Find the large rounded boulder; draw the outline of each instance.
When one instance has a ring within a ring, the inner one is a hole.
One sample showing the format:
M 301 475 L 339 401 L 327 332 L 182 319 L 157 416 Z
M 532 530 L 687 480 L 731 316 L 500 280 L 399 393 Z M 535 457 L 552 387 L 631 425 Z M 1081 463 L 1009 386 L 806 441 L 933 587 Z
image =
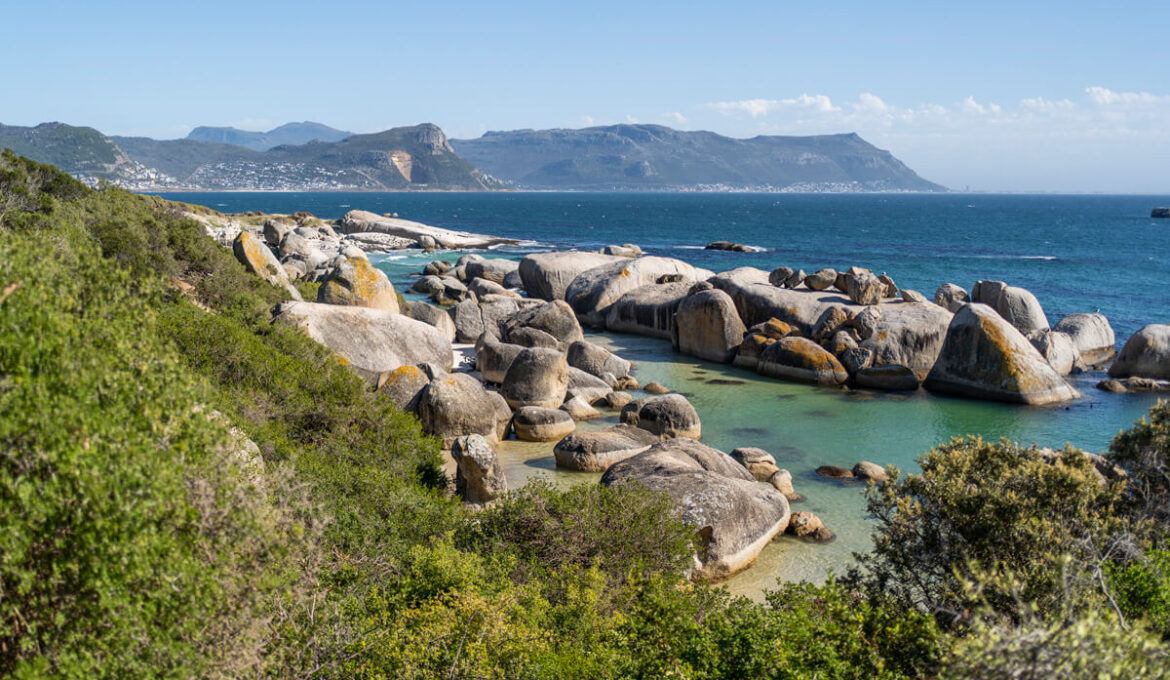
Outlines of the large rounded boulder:
M 454 373 L 436 377 L 418 394 L 417 413 L 423 430 L 442 439 L 445 448 L 449 448 L 457 438 L 471 434 L 478 434 L 496 442 L 504 437 L 512 413 L 504 399 L 497 393 L 486 390 L 481 382 L 466 374 Z
M 451 343 L 438 329 L 425 323 L 392 312 L 364 307 L 341 306 L 306 302 L 293 302 L 279 304 L 274 310 L 274 322 L 290 324 L 301 328 L 314 340 L 343 357 L 349 365 L 366 375 L 373 376 L 406 365 L 431 363 L 446 371 L 452 369 L 453 359 Z
M 943 283 L 936 291 L 934 297 L 934 303 L 953 313 L 957 311 L 965 304 L 970 303 L 970 297 L 965 289 L 953 283 Z
M 417 301 L 410 305 L 409 316 L 414 319 L 435 327 L 451 342 L 455 342 L 457 335 L 456 327 L 451 317 L 445 310 L 421 301 Z
M 1151 324 L 1144 327 L 1128 339 L 1120 353 L 1108 372 L 1111 378 L 1123 378 L 1138 377 L 1156 379 L 1170 379 L 1170 325 Z
M 506 318 L 499 324 L 501 337 L 504 341 L 521 343 L 513 340 L 511 336 L 525 329 L 539 330 L 555 340 L 558 349 L 563 350 L 572 343 L 584 339 L 582 329 L 572 309 L 565 301 L 557 300 L 538 304 L 517 311 Z
M 518 261 L 501 258 L 493 258 L 467 262 L 465 266 L 465 274 L 468 280 L 480 278 L 502 285 L 510 273 L 517 271 L 519 265 Z
M 631 363 L 605 348 L 590 342 L 582 340 L 570 344 L 567 351 L 567 360 L 570 366 L 579 369 L 599 378 L 610 376 L 615 379 L 629 375 L 631 368 Z
M 607 429 L 575 432 L 561 439 L 554 448 L 554 456 L 557 466 L 566 469 L 587 472 L 603 472 L 615 463 L 645 451 L 661 441 L 660 437 L 640 428 L 624 425 L 618 425 Z
M 1007 286 L 999 292 L 996 309 L 1002 317 L 1022 333 L 1027 334 L 1031 332 L 1048 330 L 1050 326 L 1042 307 L 1036 297 L 1030 292 L 1025 289 L 1013 286 Z
M 386 274 L 372 266 L 367 258 L 360 258 L 347 258 L 330 272 L 318 290 L 317 302 L 327 304 L 357 306 L 379 309 L 398 314 L 399 307 L 396 293 Z
M 623 423 L 640 428 L 662 437 L 699 439 L 701 435 L 701 422 L 696 410 L 684 396 L 676 393 L 672 393 L 645 398 L 626 405 L 620 413 L 620 418 Z
M 602 478 L 602 485 L 611 486 L 632 483 L 667 494 L 679 511 L 682 521 L 696 530 L 699 542 L 691 577 L 697 580 L 719 581 L 750 567 L 765 546 L 786 529 L 790 518 L 790 507 L 784 495 L 769 484 L 757 482 L 747 470 L 724 453 L 694 441 L 677 439 L 662 442 L 641 453 L 612 465 Z
M 698 269 L 683 261 L 671 258 L 649 256 L 609 263 L 583 272 L 576 277 L 566 290 L 565 298 L 583 323 L 596 327 L 604 327 L 607 311 L 622 295 L 636 288 L 654 283 L 661 277 L 667 275 L 681 275 L 684 281 L 693 281 L 707 278 L 712 273 Z
M 481 374 L 484 380 L 490 383 L 503 383 L 509 369 L 516 358 L 526 347 L 519 345 L 500 342 L 484 333 L 476 344 L 476 368 Z
M 501 389 L 501 394 L 509 406 L 516 409 L 526 406 L 537 406 L 553 409 L 557 408 L 564 402 L 569 383 L 568 366 L 563 354 L 556 350 L 544 348 L 529 348 L 520 352 L 513 361 L 506 372 Z
M 619 261 L 628 261 L 624 258 L 592 252 L 562 251 L 529 254 L 519 262 L 519 273 L 524 289 L 530 297 L 547 300 L 560 300 L 565 298 L 565 291 L 576 276 L 593 268 Z
M 951 321 L 940 355 L 923 386 L 932 391 L 964 397 L 1037 405 L 1059 404 L 1078 398 L 1079 394 L 1070 386 L 1020 332 L 986 304 L 972 303 L 959 310 Z
M 264 279 L 273 285 L 288 291 L 293 300 L 300 301 L 301 297 L 296 288 L 291 284 L 286 271 L 274 253 L 258 239 L 246 230 L 240 232 L 233 242 L 233 252 L 237 259 L 251 273 Z
M 558 441 L 573 433 L 576 428 L 573 418 L 564 410 L 543 408 L 534 406 L 527 406 L 519 409 L 513 414 L 512 428 L 517 438 L 522 441 L 539 442 Z
M 835 386 L 845 383 L 848 379 L 848 373 L 837 358 L 819 345 L 812 341 L 801 337 L 785 337 L 767 346 L 759 357 L 757 372 L 768 377 L 827 386 Z
M 673 330 L 675 314 L 694 282 L 682 281 L 666 283 L 654 283 L 638 287 L 625 293 L 609 307 L 605 317 L 604 327 L 608 330 L 666 339 L 671 339 Z
M 1054 331 L 1065 333 L 1071 338 L 1083 364 L 1090 367 L 1101 366 L 1113 358 L 1116 353 L 1116 340 L 1114 332 L 1107 318 L 1101 313 L 1076 313 L 1064 317 L 1053 327 Z
M 721 363 L 729 363 L 733 358 L 746 333 L 746 329 L 730 296 L 722 290 L 714 289 L 697 292 L 683 299 L 675 316 L 675 332 L 678 349 L 682 354 Z

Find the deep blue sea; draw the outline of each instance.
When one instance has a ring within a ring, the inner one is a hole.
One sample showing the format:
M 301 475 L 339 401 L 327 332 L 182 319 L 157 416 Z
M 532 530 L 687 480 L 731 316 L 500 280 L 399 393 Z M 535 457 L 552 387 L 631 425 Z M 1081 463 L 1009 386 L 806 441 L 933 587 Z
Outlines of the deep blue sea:
M 1068 313 L 1101 311 L 1111 320 L 1120 344 L 1145 323 L 1170 323 L 1170 221 L 1149 218 L 1151 207 L 1170 204 L 1170 196 L 827 194 L 618 194 L 590 193 L 408 194 L 398 193 L 195 193 L 164 196 L 229 212 L 307 212 L 333 219 L 354 208 L 385 213 L 444 227 L 516 238 L 526 245 L 497 250 L 499 256 L 519 257 L 534 250 L 636 243 L 649 254 L 677 257 L 715 272 L 741 266 L 805 268 L 862 266 L 889 273 L 901 287 L 915 289 L 930 297 L 942 282 L 954 282 L 969 290 L 977 279 L 1000 279 L 1034 292 L 1053 324 Z M 853 551 L 869 548 L 869 530 L 860 489 L 821 480 L 812 471 L 825 462 L 848 467 L 861 458 L 914 470 L 914 459 L 931 446 L 966 433 L 1058 446 L 1067 442 L 1094 451 L 1104 450 L 1113 436 L 1146 412 L 1156 396 L 1106 394 L 1093 387 L 1103 374 L 1090 372 L 1072 379 L 1084 398 L 1062 408 L 1033 408 L 935 397 L 923 392 L 913 395 L 836 391 L 763 379 L 744 371 L 674 355 L 667 341 L 615 335 L 595 338 L 635 361 L 642 384 L 654 379 L 689 395 L 703 419 L 704 441 L 727 451 L 736 446 L 758 446 L 772 452 L 795 475 L 797 490 L 809 498 L 801 509 L 816 511 L 838 535 L 836 543 L 817 547 L 784 538 L 768 547 L 755 567 L 729 583 L 731 590 L 756 595 L 776 579 L 822 578 L 828 570 L 843 571 Z M 502 447 L 510 481 L 545 475 L 561 485 L 594 478 L 554 470 L 550 446 L 516 445 Z M 374 258 L 402 291 L 431 255 L 408 251 Z M 766 249 L 748 254 L 702 250 L 712 240 L 730 240 Z

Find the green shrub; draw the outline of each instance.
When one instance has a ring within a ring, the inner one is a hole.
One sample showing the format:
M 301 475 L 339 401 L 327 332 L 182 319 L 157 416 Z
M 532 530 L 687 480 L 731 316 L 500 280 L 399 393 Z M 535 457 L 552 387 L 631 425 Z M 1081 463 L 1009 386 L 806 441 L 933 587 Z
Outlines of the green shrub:
M 1044 608 L 1063 593 L 1065 555 L 1080 555 L 1087 565 L 1086 551 L 1107 541 L 1120 526 L 1118 509 L 1124 502 L 1124 483 L 1117 481 L 1105 482 L 1082 452 L 1069 448 L 1049 460 L 1038 450 L 1008 442 L 990 443 L 974 437 L 957 439 L 920 457 L 921 473 L 903 476 L 869 490 L 868 508 L 877 521 L 873 553 L 859 557 L 868 586 L 875 592 L 890 594 L 905 605 L 921 607 L 957 621 L 973 603 L 963 594 L 976 569 L 1009 570 L 1024 580 L 1021 597 Z M 1015 604 L 1011 594 L 991 590 L 982 594 L 991 607 L 1009 610 Z
M 1126 469 L 1130 477 L 1129 488 L 1137 503 L 1135 510 L 1140 516 L 1158 521 L 1162 534 L 1170 533 L 1170 402 L 1160 401 L 1150 409 L 1148 418 L 1143 417 L 1129 430 L 1119 433 L 1111 444 L 1109 456 L 1112 461 Z
M 1161 636 L 1163 640 L 1170 641 L 1170 548 L 1149 549 L 1143 555 L 1125 562 L 1110 563 L 1107 567 L 1110 587 L 1122 612 L 1128 619 L 1142 622 Z

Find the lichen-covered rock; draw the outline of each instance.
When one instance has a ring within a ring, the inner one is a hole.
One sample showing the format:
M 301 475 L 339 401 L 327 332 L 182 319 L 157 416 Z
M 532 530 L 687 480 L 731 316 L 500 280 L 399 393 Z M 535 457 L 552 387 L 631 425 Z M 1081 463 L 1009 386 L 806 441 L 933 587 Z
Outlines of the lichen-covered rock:
M 556 350 L 541 348 L 529 348 L 520 352 L 509 366 L 500 391 L 509 406 L 514 409 L 526 406 L 538 406 L 557 409 L 564 401 L 568 387 L 568 366 L 562 353 Z
M 849 378 L 846 370 L 834 356 L 811 340 L 798 337 L 788 337 L 777 341 L 766 348 L 760 356 L 757 372 L 764 376 L 828 386 L 842 385 Z
M 1107 372 L 1111 378 L 1122 378 L 1137 377 L 1157 379 L 1170 379 L 1170 325 L 1150 324 L 1141 329 L 1127 340 L 1116 360 Z
M 1022 333 L 1026 334 L 1031 332 L 1049 330 L 1049 323 L 1041 305 L 1034 295 L 1025 289 L 1012 286 L 1005 286 L 999 293 L 995 308 L 1001 316 Z
M 396 293 L 386 274 L 377 269 L 365 258 L 348 258 L 328 275 L 318 290 L 317 303 L 365 307 L 398 313 L 399 307 Z
M 577 368 L 599 378 L 608 374 L 618 378 L 629 375 L 631 367 L 630 362 L 614 354 L 605 348 L 587 341 L 581 340 L 570 344 L 567 350 L 567 360 L 570 366 Z
M 737 351 L 732 363 L 736 366 L 754 371 L 758 369 L 759 360 L 766 348 L 777 340 L 757 333 L 746 336 Z
M 251 273 L 262 278 L 271 284 L 287 291 L 294 301 L 298 301 L 302 299 L 296 288 L 291 285 L 287 273 L 273 252 L 256 238 L 249 231 L 241 231 L 233 242 L 233 252 L 238 261 Z
M 943 283 L 936 291 L 934 297 L 934 303 L 953 313 L 958 311 L 965 304 L 970 303 L 970 298 L 966 290 L 956 284 L 950 283 Z
M 701 435 L 701 422 L 695 409 L 685 397 L 676 393 L 649 397 L 633 402 L 623 408 L 620 415 L 621 422 L 641 428 L 662 437 L 699 439 Z
M 607 330 L 667 339 L 671 339 L 674 328 L 674 317 L 683 300 L 688 296 L 693 282 L 684 281 L 671 283 L 657 283 L 638 287 L 625 293 L 608 308 L 604 326 Z
M 691 295 L 683 299 L 676 312 L 675 323 L 678 350 L 686 355 L 726 364 L 732 360 L 738 347 L 742 343 L 746 330 L 730 297 L 722 290 L 708 290 Z
M 455 484 L 455 493 L 466 502 L 476 504 L 487 503 L 507 491 L 507 485 L 503 469 L 496 454 L 495 446 L 489 439 L 477 434 L 473 434 L 453 440 L 451 454 L 457 466 Z
M 527 406 L 516 411 L 513 416 L 512 426 L 517 438 L 523 441 L 538 442 L 558 441 L 574 432 L 576 428 L 574 420 L 569 413 L 559 409 L 550 409 L 532 406 Z
M 733 450 L 730 454 L 731 458 L 745 467 L 756 480 L 767 483 L 775 473 L 779 471 L 773 456 L 762 449 L 753 447 L 740 447 Z
M 624 259 L 619 257 L 590 252 L 568 251 L 529 254 L 520 261 L 518 270 L 524 289 L 530 297 L 547 300 L 562 300 L 569 285 L 577 275 L 590 269 Z
M 644 430 L 626 425 L 620 425 L 600 430 L 576 432 L 565 437 L 554 448 L 554 456 L 557 466 L 566 469 L 587 472 L 603 472 L 615 463 L 647 450 L 660 441 L 659 437 Z
M 724 453 L 694 441 L 675 439 L 660 443 L 643 452 L 612 465 L 602 478 L 602 485 L 613 486 L 632 482 L 669 496 L 678 510 L 682 521 L 695 529 L 699 537 L 692 578 L 706 580 L 722 580 L 749 567 L 768 543 L 787 528 L 790 514 L 788 502 L 784 495 L 770 485 L 758 482 L 741 466 Z
M 412 412 L 416 410 L 419 395 L 426 386 L 432 379 L 422 367 L 407 365 L 385 373 L 380 377 L 377 392 L 389 398 L 402 410 Z
M 1054 326 L 1052 330 L 1069 335 L 1078 351 L 1081 363 L 1088 367 L 1102 366 L 1116 355 L 1116 340 L 1114 332 L 1107 318 L 1101 313 L 1077 313 L 1066 316 Z
M 582 329 L 572 309 L 563 300 L 542 303 L 514 312 L 500 323 L 501 338 L 509 342 L 515 342 L 509 337 L 522 328 L 530 328 L 542 331 L 553 337 L 558 344 L 558 349 L 564 350 L 572 343 L 583 339 Z
M 811 337 L 815 340 L 822 341 L 833 337 L 839 330 L 852 322 L 853 318 L 844 307 L 833 306 L 824 310 L 817 320 L 813 328 Z
M 386 371 L 391 371 L 405 365 L 431 363 L 450 371 L 453 362 L 451 343 L 434 327 L 399 314 L 365 307 L 352 307 L 303 302 L 292 302 L 279 304 L 274 310 L 274 322 L 287 323 L 301 328 L 314 340 L 338 354 L 352 367 L 368 377 L 374 377 Z
M 1057 404 L 1073 400 L 1079 395 L 1049 364 L 1021 333 L 988 306 L 980 303 L 971 303 L 959 310 L 951 321 L 939 357 L 924 384 L 929 390 L 963 397 L 1039 405 Z
M 451 446 L 458 437 L 473 434 L 478 434 L 496 442 L 504 437 L 512 413 L 504 399 L 498 394 L 488 390 L 477 380 L 468 374 L 452 373 L 434 379 L 423 389 L 418 398 L 417 413 L 424 431 L 439 437 L 443 442 L 445 448 Z
M 609 307 L 626 293 L 642 286 L 652 284 L 663 274 L 682 274 L 688 282 L 707 278 L 711 273 L 693 267 L 689 264 L 677 259 L 652 256 L 610 263 L 582 272 L 571 283 L 565 293 L 565 298 L 583 323 L 596 327 L 604 327 Z

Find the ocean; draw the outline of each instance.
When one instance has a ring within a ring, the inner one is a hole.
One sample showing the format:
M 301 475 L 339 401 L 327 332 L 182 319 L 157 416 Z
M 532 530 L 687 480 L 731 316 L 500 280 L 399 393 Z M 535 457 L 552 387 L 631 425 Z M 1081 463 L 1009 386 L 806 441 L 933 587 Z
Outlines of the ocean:
M 676 257 L 716 272 L 746 265 L 768 270 L 783 265 L 807 270 L 861 266 L 891 275 L 900 287 L 918 290 L 930 298 L 941 283 L 954 282 L 969 290 L 977 279 L 999 279 L 1034 292 L 1053 324 L 1068 313 L 1100 311 L 1110 319 L 1120 344 L 1146 323 L 1170 323 L 1170 221 L 1149 218 L 1151 207 L 1170 204 L 1170 196 L 883 194 L 329 193 L 231 193 L 163 194 L 166 198 L 204 205 L 226 212 L 310 212 L 322 218 L 336 218 L 353 208 L 398 215 L 437 226 L 515 238 L 523 245 L 497 249 L 495 255 L 518 258 L 531 251 L 636 243 L 648 254 Z M 813 471 L 823 463 L 849 467 L 861 459 L 915 471 L 915 458 L 933 446 L 965 433 L 1058 447 L 1067 442 L 1094 452 L 1106 449 L 1112 437 L 1141 417 L 1156 400 L 1154 394 L 1108 394 L 1093 387 L 1104 375 L 1090 372 L 1071 378 L 1084 397 L 1064 407 L 1034 408 L 938 397 L 921 391 L 912 395 L 824 389 L 760 378 L 753 373 L 674 354 L 668 341 L 617 334 L 590 334 L 634 362 L 640 382 L 657 381 L 688 395 L 702 416 L 704 442 L 726 451 L 741 445 L 762 447 L 793 473 L 796 489 L 808 499 L 794 508 L 816 512 L 838 536 L 832 544 L 814 545 L 786 538 L 771 543 L 755 566 L 727 583 L 730 590 L 755 597 L 778 580 L 822 580 L 829 572 L 844 573 L 856 552 L 868 550 L 871 525 L 865 515 L 864 487 L 820 479 Z M 511 485 L 544 476 L 560 485 L 595 481 L 599 476 L 555 470 L 550 446 L 508 442 L 500 450 Z M 458 254 L 406 252 L 371 257 L 403 292 L 425 262 Z M 729 240 L 763 249 L 753 254 L 703 250 L 712 240 Z M 601 428 L 617 421 L 609 418 L 587 425 Z

